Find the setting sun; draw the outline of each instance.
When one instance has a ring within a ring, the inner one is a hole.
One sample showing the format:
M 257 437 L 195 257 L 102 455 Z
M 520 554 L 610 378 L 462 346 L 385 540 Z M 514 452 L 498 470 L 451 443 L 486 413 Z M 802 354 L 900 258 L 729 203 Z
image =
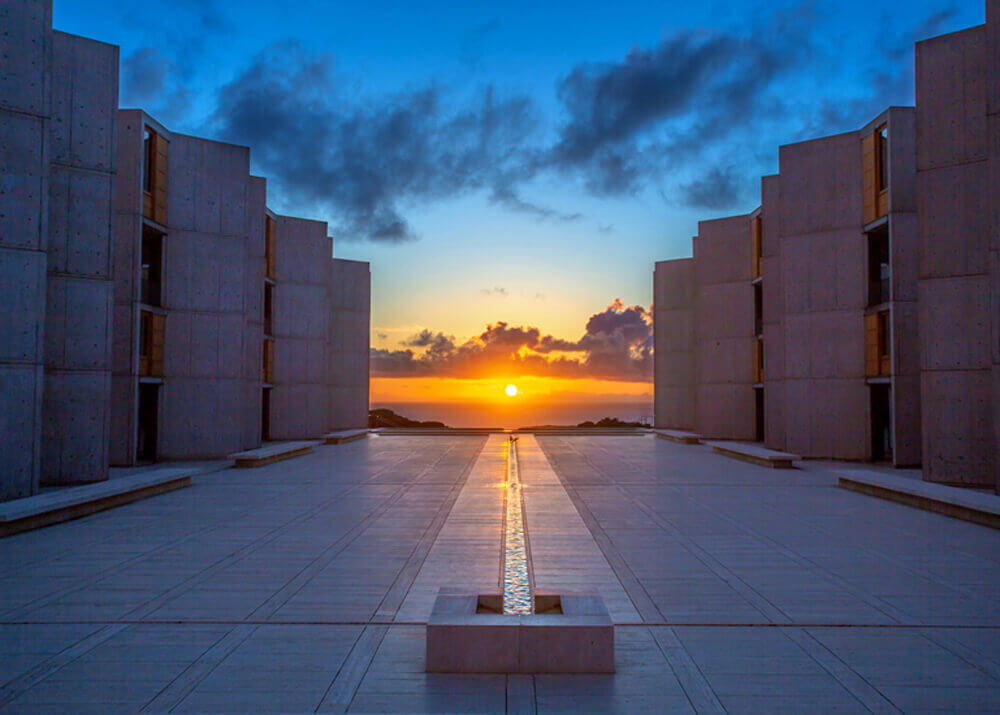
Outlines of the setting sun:
M 518 390 L 517 386 L 512 384 L 508 384 L 505 389 L 506 394 L 511 397 L 515 396 L 517 394 Z

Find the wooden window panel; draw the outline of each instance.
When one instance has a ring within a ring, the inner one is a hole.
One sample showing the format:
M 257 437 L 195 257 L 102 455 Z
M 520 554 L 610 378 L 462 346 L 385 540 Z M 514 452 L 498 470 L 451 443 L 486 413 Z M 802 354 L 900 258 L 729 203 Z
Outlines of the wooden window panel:
M 151 346 L 150 357 L 150 375 L 156 377 L 163 377 L 165 321 L 166 316 L 157 314 L 152 314 Z
M 757 216 L 752 219 L 751 224 L 752 262 L 752 278 L 760 277 L 762 273 L 762 226 L 761 217 Z
M 865 373 L 866 377 L 875 377 L 879 376 L 880 369 L 879 350 L 879 318 L 877 314 L 864 315 L 865 331 Z
M 273 383 L 274 347 L 273 341 L 265 339 L 263 346 L 263 382 L 267 384 Z
M 276 237 L 276 228 L 275 221 L 270 216 L 266 216 L 266 243 L 265 247 L 266 269 L 266 276 L 271 279 L 275 279 L 275 259 Z
M 863 222 L 867 224 L 877 220 L 877 183 L 876 173 L 878 169 L 876 162 L 876 146 L 877 134 L 873 132 L 863 137 L 862 142 L 863 174 Z

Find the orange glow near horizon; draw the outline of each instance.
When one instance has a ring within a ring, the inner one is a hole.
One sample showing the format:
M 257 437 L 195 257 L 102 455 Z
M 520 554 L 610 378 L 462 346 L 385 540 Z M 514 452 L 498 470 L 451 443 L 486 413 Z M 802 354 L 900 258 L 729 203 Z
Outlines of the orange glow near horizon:
M 373 377 L 371 381 L 371 401 L 373 405 L 381 403 L 432 402 L 454 402 L 509 403 L 507 386 L 515 386 L 505 378 L 489 379 L 467 379 L 424 377 L 415 378 Z M 593 379 L 575 379 L 523 376 L 517 379 L 516 394 L 526 403 L 552 400 L 577 403 L 595 399 L 609 400 L 652 396 L 652 384 L 645 382 L 629 382 Z

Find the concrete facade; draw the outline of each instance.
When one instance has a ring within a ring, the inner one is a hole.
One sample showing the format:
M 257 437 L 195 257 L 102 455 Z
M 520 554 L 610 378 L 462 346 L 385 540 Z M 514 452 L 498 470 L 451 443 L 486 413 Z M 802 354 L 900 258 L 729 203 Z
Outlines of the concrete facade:
M 328 299 L 329 265 L 332 255 L 332 241 L 328 238 L 327 223 L 280 216 L 277 220 L 276 265 L 273 326 L 274 346 L 274 384 L 271 397 L 270 434 L 271 439 L 297 439 L 318 437 L 327 431 L 330 399 L 327 389 L 327 345 L 330 315 Z
M 265 301 L 276 297 L 277 324 L 287 328 L 279 347 L 282 380 L 275 383 L 280 434 L 322 435 L 332 427 L 367 426 L 370 279 L 367 263 L 333 260 L 325 224 L 283 218 L 282 286 L 266 274 L 274 243 L 269 237 L 266 180 L 250 175 L 250 148 L 174 134 L 140 110 L 118 110 L 119 50 L 114 46 L 52 30 L 51 0 L 30 0 L 0 6 L 4 34 L 0 80 L 0 294 L 7 310 L 0 312 L 0 500 L 34 495 L 40 487 L 107 480 L 109 465 L 131 465 L 145 460 L 218 457 L 260 445 L 264 431 Z M 291 228 L 309 226 L 304 238 Z
M 919 267 L 919 304 L 924 455 L 924 478 L 929 481 L 1000 488 L 997 458 L 998 363 L 1000 359 L 997 304 L 998 267 L 997 208 L 997 148 L 1000 132 L 997 122 L 997 25 L 1000 19 L 996 1 L 987 2 L 987 24 L 917 43 L 916 54 L 918 224 L 921 239 Z
M 769 448 L 811 457 L 862 460 L 887 458 L 899 466 L 920 463 L 919 347 L 917 341 L 916 236 L 913 109 L 891 107 L 861 130 L 780 147 L 780 174 L 761 179 L 761 207 L 751 214 L 700 222 L 692 259 L 671 262 L 670 284 L 695 283 L 679 312 L 659 263 L 655 275 L 657 331 L 694 336 L 693 353 L 681 353 L 667 338 L 658 336 L 656 386 L 659 427 L 690 428 L 707 438 L 761 441 Z M 881 139 L 878 161 L 885 163 L 881 189 L 874 184 L 875 142 Z M 678 370 L 678 357 L 693 354 L 693 369 Z M 692 328 L 682 329 L 684 309 L 694 316 Z M 877 325 L 882 342 L 876 345 L 870 329 Z
M 51 0 L 39 0 L 0 8 L 0 20 L 4 28 L 3 69 L 0 78 L 0 289 L 8 307 L 0 318 L 0 452 L 3 456 L 0 500 L 35 494 L 40 485 L 98 481 L 107 478 L 108 395 L 110 374 L 110 318 L 111 180 L 116 167 L 113 146 L 118 84 L 118 48 L 51 30 Z
M 326 352 L 328 362 L 327 375 L 329 402 L 328 426 L 331 430 L 366 427 L 368 423 L 370 338 L 371 279 L 369 263 L 334 258 L 330 264 L 328 291 L 330 319 Z
M 654 273 L 654 342 L 655 425 L 662 428 L 693 430 L 695 426 L 695 371 L 694 300 L 696 281 L 692 258 L 656 262 Z

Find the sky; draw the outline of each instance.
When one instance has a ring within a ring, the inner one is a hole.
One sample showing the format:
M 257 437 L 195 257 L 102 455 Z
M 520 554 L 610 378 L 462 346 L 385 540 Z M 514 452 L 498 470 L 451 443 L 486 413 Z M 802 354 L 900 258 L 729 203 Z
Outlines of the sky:
M 625 419 L 651 415 L 653 262 L 689 255 L 698 220 L 748 212 L 759 204 L 759 178 L 777 171 L 778 145 L 859 128 L 887 106 L 913 104 L 913 41 L 983 23 L 983 1 L 720 2 L 680 3 L 618 1 L 463 3 L 167 0 L 54 0 L 54 27 L 121 46 L 121 106 L 143 108 L 172 130 L 250 146 L 253 173 L 268 176 L 268 207 L 281 213 L 328 221 L 337 256 L 372 263 L 372 402 L 421 418 L 480 424 L 493 418 L 534 423 L 595 419 L 612 410 Z M 503 395 L 509 382 L 522 387 L 514 400 Z

